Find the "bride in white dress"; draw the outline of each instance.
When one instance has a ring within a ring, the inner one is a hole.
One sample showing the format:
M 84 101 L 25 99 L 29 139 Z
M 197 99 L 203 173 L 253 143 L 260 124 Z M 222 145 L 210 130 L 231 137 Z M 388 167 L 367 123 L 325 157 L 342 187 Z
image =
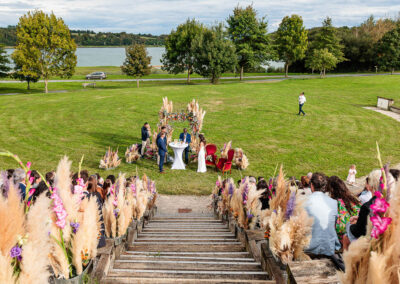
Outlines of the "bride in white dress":
M 206 141 L 204 137 L 205 136 L 201 134 L 199 135 L 200 143 L 198 155 L 198 168 L 197 172 L 201 173 L 205 173 L 207 171 L 206 167 L 205 150 Z

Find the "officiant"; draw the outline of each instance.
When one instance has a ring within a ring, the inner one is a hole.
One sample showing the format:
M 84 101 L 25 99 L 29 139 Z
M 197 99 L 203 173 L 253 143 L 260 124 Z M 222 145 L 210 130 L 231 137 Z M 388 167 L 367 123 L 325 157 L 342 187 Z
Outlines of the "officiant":
M 188 133 L 187 128 L 184 128 L 183 131 L 184 132 L 180 134 L 179 140 L 183 142 L 188 144 L 188 148 L 187 146 L 184 151 L 185 155 L 185 163 L 188 164 L 189 162 L 190 142 L 191 144 L 191 135 Z

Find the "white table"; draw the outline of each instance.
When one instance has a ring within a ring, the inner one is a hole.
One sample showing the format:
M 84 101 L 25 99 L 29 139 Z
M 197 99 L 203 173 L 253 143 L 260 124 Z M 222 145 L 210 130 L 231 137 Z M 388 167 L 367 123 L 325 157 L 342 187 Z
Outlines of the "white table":
M 188 144 L 186 143 L 178 143 L 172 142 L 168 145 L 173 149 L 174 153 L 174 161 L 171 169 L 174 170 L 185 170 L 185 165 L 183 161 L 182 156 L 184 149 L 188 147 Z

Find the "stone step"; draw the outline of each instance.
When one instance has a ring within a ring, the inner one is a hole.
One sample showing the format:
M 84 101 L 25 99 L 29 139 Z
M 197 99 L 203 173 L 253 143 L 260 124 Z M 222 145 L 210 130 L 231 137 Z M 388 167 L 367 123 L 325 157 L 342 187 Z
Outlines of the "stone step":
M 151 228 L 145 227 L 144 229 L 143 227 L 142 233 L 153 232 L 176 233 L 175 232 L 179 233 L 184 232 L 189 232 L 193 233 L 200 232 L 208 233 L 212 232 L 216 232 L 220 233 L 221 232 L 228 233 L 231 231 L 227 228 L 198 228 L 194 229 L 188 228 Z
M 254 262 L 256 261 L 252 258 L 238 257 L 229 257 L 201 256 L 197 255 L 189 256 L 185 256 L 163 255 L 138 255 L 126 254 L 122 254 L 121 256 L 120 254 L 120 259 L 124 259 L 145 260 L 159 260 L 182 261 L 202 261 L 225 262 Z
M 210 233 L 206 232 L 206 233 L 201 232 L 197 232 L 193 233 L 187 232 L 167 233 L 168 234 L 161 232 L 147 232 L 145 233 L 139 233 L 139 237 L 172 237 L 177 238 L 175 237 L 184 238 L 190 238 L 194 237 L 203 238 L 216 237 L 235 238 L 234 234 L 229 232 L 229 233 L 222 232 L 218 233 Z
M 194 242 L 236 242 L 238 241 L 234 238 L 227 238 L 223 237 L 217 238 L 219 237 L 209 238 L 200 238 L 196 237 L 182 238 L 176 238 L 170 237 L 172 238 L 164 237 L 139 237 L 133 242 L 137 243 L 146 242 L 175 242 L 179 243 Z
M 186 224 L 171 224 L 166 223 L 154 224 L 149 223 L 143 227 L 148 228 L 163 228 L 170 229 L 174 228 L 179 229 L 199 229 L 204 228 L 208 229 L 223 228 L 228 228 L 226 225 L 222 224 L 194 224 L 190 223 Z
M 220 271 L 200 270 L 196 271 L 192 270 L 156 270 L 134 269 L 114 269 L 114 268 L 109 271 L 108 277 L 112 277 L 116 276 L 119 277 L 137 277 L 150 278 L 156 275 L 158 279 L 159 278 L 179 278 L 202 279 L 224 279 L 228 278 L 231 279 L 262 280 L 266 280 L 268 276 L 267 272 L 257 271 Z
M 205 283 L 209 284 L 226 283 L 238 283 L 261 284 L 275 284 L 277 281 L 267 280 L 259 280 L 243 279 L 245 280 L 239 279 L 205 279 L 191 278 L 193 279 L 187 278 L 152 278 L 130 277 L 108 277 L 100 282 L 102 283 L 107 284 L 114 284 L 114 283 L 118 284 L 143 283 L 143 284 L 148 283 L 164 283 L 166 284 L 171 283 L 175 284 L 176 283 L 198 283 L 200 284 Z M 152 276 L 155 277 L 157 276 Z
M 231 252 L 244 251 L 244 246 L 239 242 L 233 242 L 229 244 L 224 243 L 206 242 L 201 242 L 203 243 L 197 242 L 189 242 L 184 245 L 177 243 L 162 242 L 160 243 L 148 242 L 146 243 L 134 243 L 134 245 L 129 247 L 128 251 L 148 251 L 157 252 L 161 251 L 184 252 L 212 252 L 217 251 L 222 252 L 226 251 Z
M 163 220 L 153 220 L 152 219 L 151 224 L 160 224 L 167 223 L 171 224 L 173 223 L 180 224 L 184 224 L 188 223 L 193 224 L 212 224 L 214 223 L 221 224 L 223 223 L 219 220 L 213 219 L 206 220 L 206 219 L 193 220 L 195 219 L 167 219 Z
M 221 258 L 249 258 L 250 256 L 249 252 L 245 251 L 233 252 L 188 252 L 160 251 L 156 252 L 142 251 L 126 251 L 125 253 L 126 255 L 139 256 L 145 256 L 154 257 L 158 256 L 173 257 L 200 257 Z
M 123 259 L 115 260 L 113 268 L 118 269 L 151 269 L 164 270 L 169 269 L 173 267 L 174 270 L 190 270 L 195 271 L 199 270 L 222 271 L 236 271 L 240 270 L 247 271 L 261 271 L 261 264 L 256 262 L 241 262 L 227 261 L 223 262 L 215 261 L 196 261 L 182 260 L 178 261 L 170 260 L 160 260 L 156 259 L 152 260 L 143 260 Z

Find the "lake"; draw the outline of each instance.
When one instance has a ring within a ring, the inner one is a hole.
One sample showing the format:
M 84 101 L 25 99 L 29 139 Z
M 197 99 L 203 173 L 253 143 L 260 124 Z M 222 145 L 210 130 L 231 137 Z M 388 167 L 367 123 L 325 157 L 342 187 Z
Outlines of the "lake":
M 125 58 L 125 47 L 113 47 L 95 48 L 91 48 L 79 47 L 76 52 L 77 58 L 77 67 L 102 66 L 121 66 Z M 147 51 L 151 59 L 151 65 L 156 66 L 160 66 L 163 53 L 165 52 L 165 47 L 147 47 Z M 274 67 L 283 67 L 283 63 L 279 62 L 270 62 L 270 65 Z M 14 48 L 7 48 L 6 51 L 9 55 L 13 52 Z

